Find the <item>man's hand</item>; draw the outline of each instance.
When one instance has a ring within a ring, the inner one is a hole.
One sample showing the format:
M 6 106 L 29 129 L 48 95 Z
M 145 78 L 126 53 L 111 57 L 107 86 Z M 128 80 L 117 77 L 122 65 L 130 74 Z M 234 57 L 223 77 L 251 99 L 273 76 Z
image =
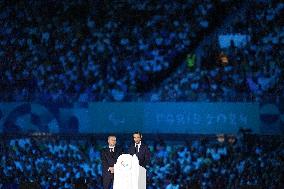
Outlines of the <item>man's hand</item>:
M 114 172 L 114 167 L 109 167 L 108 170 L 109 171 L 113 174 Z

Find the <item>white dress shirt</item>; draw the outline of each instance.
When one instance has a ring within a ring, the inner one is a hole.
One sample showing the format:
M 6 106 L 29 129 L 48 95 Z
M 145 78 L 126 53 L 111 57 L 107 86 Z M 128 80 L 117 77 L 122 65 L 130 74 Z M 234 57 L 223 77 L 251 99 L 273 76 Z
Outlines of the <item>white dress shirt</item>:
M 114 152 L 114 150 L 115 146 L 109 146 L 110 152 Z
M 141 144 L 141 140 L 137 145 L 135 142 L 135 149 L 138 144 L 138 150 L 137 154 L 139 152 Z

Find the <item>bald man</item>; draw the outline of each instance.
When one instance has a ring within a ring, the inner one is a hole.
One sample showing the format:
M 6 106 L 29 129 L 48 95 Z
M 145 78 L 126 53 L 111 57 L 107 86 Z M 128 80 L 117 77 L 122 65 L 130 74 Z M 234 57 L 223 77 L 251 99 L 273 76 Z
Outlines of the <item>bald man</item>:
M 122 153 L 122 149 L 116 146 L 116 136 L 112 135 L 109 135 L 108 138 L 108 146 L 103 149 L 101 153 L 102 169 L 103 188 L 106 189 L 110 189 L 113 183 L 114 175 L 114 165 L 116 162 L 118 158 Z

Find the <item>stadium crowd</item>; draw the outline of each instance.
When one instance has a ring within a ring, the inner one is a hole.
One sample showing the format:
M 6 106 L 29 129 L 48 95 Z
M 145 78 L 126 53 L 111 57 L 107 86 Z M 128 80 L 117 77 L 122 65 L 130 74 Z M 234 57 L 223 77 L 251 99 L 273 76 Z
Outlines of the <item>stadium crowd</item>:
M 249 101 L 254 100 L 259 101 L 265 97 L 283 96 L 284 88 L 283 83 L 284 79 L 283 66 L 284 49 L 283 48 L 284 38 L 282 13 L 284 8 L 284 4 L 279 1 L 255 1 L 254 3 L 245 5 L 246 10 L 244 14 L 240 14 L 233 18 L 229 25 L 218 33 L 212 38 L 210 43 L 204 46 L 203 53 L 200 55 L 198 63 L 189 65 L 185 68 L 181 67 L 174 76 L 170 77 L 163 83 L 162 87 L 157 89 L 153 94 L 153 99 L 159 101 L 159 100 L 182 101 Z M 237 46 L 232 39 L 230 46 L 221 48 L 218 39 L 219 35 L 225 35 L 235 34 L 248 36 L 249 39 L 243 45 Z
M 154 189 L 223 188 L 277 188 L 283 188 L 284 184 L 283 168 L 284 152 L 284 144 L 282 138 L 272 137 L 255 137 L 252 136 L 243 138 L 227 137 L 218 141 L 205 138 L 190 140 L 190 137 L 181 142 L 174 144 L 168 144 L 162 140 L 153 142 L 149 145 L 151 152 L 151 162 L 148 168 L 147 184 L 147 188 Z M 86 138 L 78 140 L 74 139 L 46 138 L 27 137 L 23 138 L 1 139 L 0 179 L 0 185 L 4 188 L 12 187 L 17 188 L 24 183 L 32 183 L 37 184 L 38 188 L 74 188 L 78 184 L 86 184 L 89 188 L 102 189 L 101 176 L 101 169 L 100 153 L 101 145 L 96 145 Z
M 99 101 L 212 101 L 260 100 L 269 96 L 284 96 L 284 69 L 283 65 L 284 50 L 283 13 L 284 3 L 278 0 L 266 1 L 262 0 L 250 1 L 218 0 L 136 1 L 132 0 L 118 1 L 47 1 L 0 1 L 0 30 L 0 101 L 32 101 L 43 100 L 76 102 Z M 151 150 L 151 162 L 148 168 L 148 179 L 148 189 L 226 188 L 284 188 L 283 164 L 284 156 L 284 142 L 278 138 L 248 135 L 227 139 L 218 142 L 204 139 L 190 141 L 177 145 L 161 141 L 153 141 L 150 146 Z M 76 184 L 87 184 L 90 189 L 101 189 L 101 178 L 100 145 L 96 145 L 87 139 L 78 140 L 68 139 L 27 137 L 10 139 L 0 138 L 0 188 L 17 188 L 24 183 L 32 183 L 41 188 L 76 188 Z M 233 40 L 228 47 L 221 47 L 218 40 L 220 35 L 231 35 L 232 33 L 248 37 L 244 44 L 239 46 Z M 228 22 L 225 29 L 219 31 L 208 40 L 201 52 L 194 52 L 205 37 L 216 31 L 223 21 Z M 237 9 L 244 9 L 244 14 L 237 14 Z
M 1 99 L 18 101 L 22 100 L 49 99 L 53 100 L 62 99 L 85 101 L 89 100 L 100 101 L 120 101 L 143 100 L 155 101 L 182 100 L 221 100 L 229 96 L 243 96 L 248 97 L 266 94 L 270 91 L 278 94 L 283 92 L 283 87 L 281 83 L 283 79 L 281 59 L 283 55 L 283 31 L 283 21 L 280 16 L 284 4 L 279 1 L 258 1 L 252 4 L 248 3 L 246 14 L 232 22 L 232 28 L 225 33 L 243 33 L 250 36 L 251 40 L 243 49 L 236 48 L 233 43 L 229 49 L 220 49 L 213 39 L 209 46 L 205 47 L 203 55 L 197 56 L 199 64 L 193 61 L 192 68 L 186 69 L 181 66 L 185 60 L 184 53 L 191 53 L 203 38 L 217 27 L 220 20 L 233 13 L 241 4 L 235 1 L 229 0 L 216 1 L 212 0 L 192 1 L 161 1 L 157 2 L 128 0 L 121 2 L 79 1 L 74 2 L 64 1 L 22 1 L 18 3 L 11 1 L 0 2 L 4 8 L 0 15 L 2 25 L 0 43 L 3 48 L 0 49 L 1 68 L 1 86 L 6 92 L 1 94 Z M 218 64 L 222 56 L 229 60 L 224 64 Z M 178 69 L 174 77 L 170 74 Z

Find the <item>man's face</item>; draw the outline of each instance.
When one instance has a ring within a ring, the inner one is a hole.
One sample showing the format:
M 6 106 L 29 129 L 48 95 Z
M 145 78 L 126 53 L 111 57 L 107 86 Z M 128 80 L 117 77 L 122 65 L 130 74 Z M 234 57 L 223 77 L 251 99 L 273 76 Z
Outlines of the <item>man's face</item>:
M 133 138 L 135 143 L 137 144 L 140 143 L 141 139 L 141 136 L 138 134 L 133 134 Z
M 116 144 L 116 137 L 115 136 L 112 136 L 108 137 L 108 142 L 109 146 L 114 147 Z

